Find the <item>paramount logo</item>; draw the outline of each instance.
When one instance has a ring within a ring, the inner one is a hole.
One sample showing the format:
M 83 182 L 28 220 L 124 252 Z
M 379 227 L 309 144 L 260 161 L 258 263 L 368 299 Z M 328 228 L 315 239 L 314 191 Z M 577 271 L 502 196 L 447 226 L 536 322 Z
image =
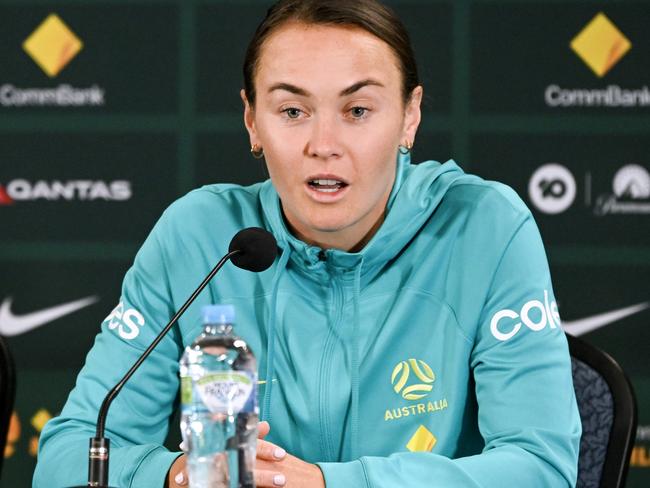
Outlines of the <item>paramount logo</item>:
M 94 201 L 98 200 L 109 201 L 126 201 L 132 198 L 131 182 L 124 180 L 118 180 L 109 182 L 89 180 L 48 181 L 40 180 L 33 182 L 23 179 L 15 179 L 4 185 L 0 185 L 0 205 L 9 205 L 18 202 L 41 200 L 54 201 Z
M 636 164 L 628 164 L 619 169 L 615 175 L 612 184 L 613 193 L 601 195 L 596 201 L 594 211 L 596 215 L 601 216 L 612 214 L 641 214 L 650 215 L 650 172 L 643 166 Z

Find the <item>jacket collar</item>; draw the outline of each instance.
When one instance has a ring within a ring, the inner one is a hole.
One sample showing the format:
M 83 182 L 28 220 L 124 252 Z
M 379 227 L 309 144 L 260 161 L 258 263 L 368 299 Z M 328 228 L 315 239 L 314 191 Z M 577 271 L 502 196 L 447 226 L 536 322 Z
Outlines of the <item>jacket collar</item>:
M 319 247 L 309 245 L 292 235 L 286 226 L 278 194 L 269 179 L 263 184 L 260 193 L 261 204 L 267 226 L 276 238 L 281 248 L 291 247 L 291 262 L 307 271 L 313 271 L 323 266 L 323 255 L 330 267 L 346 269 L 354 268 L 363 263 L 362 275 L 375 274 L 381 270 L 382 265 L 396 256 L 420 230 L 438 206 L 447 190 L 457 178 L 464 174 L 452 159 L 444 164 L 433 161 L 429 161 L 416 165 L 411 164 L 409 155 L 399 155 L 397 162 L 396 178 L 388 201 L 385 220 L 376 233 L 361 251 L 354 253 L 333 249 L 324 251 Z

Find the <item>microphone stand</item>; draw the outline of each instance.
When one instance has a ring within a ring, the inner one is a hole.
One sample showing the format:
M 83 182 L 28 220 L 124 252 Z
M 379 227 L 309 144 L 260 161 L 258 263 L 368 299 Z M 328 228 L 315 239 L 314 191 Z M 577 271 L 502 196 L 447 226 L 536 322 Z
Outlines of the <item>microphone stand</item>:
M 203 290 L 208 283 L 229 259 L 243 251 L 238 249 L 230 252 L 222 258 L 193 293 L 171 319 L 151 344 L 124 376 L 109 392 L 106 396 L 99 411 L 95 437 L 90 438 L 89 449 L 88 484 L 84 486 L 72 487 L 73 488 L 108 488 L 110 445 L 110 440 L 104 437 L 106 419 L 109 407 L 124 385 L 151 353 L 181 316 Z

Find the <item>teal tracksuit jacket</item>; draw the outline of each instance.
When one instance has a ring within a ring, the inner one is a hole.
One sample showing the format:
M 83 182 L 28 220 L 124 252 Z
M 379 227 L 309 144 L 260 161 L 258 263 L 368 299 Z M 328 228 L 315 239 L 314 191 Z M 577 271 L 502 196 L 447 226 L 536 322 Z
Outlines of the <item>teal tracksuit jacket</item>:
M 126 275 L 119 304 L 106 318 L 61 414 L 49 422 L 43 431 L 33 486 L 47 488 L 86 483 L 88 438 L 94 435 L 97 412 L 105 393 L 117 382 L 226 251 L 231 237 L 243 227 L 260 226 L 273 232 L 281 252 L 269 270 L 255 274 L 227 264 L 130 381 L 110 409 L 106 433 L 111 441 L 110 485 L 122 487 L 162 487 L 169 467 L 179 454 L 162 448 L 179 389 L 178 361 L 185 346 L 201 332 L 200 307 L 209 303 L 233 303 L 237 310 L 236 332 L 250 344 L 259 362 L 261 418 L 271 421 L 269 440 L 322 469 L 328 488 L 449 487 L 566 487 L 575 485 L 581 427 L 573 390 L 569 355 L 559 316 L 542 242 L 530 212 L 509 187 L 465 174 L 454 162 L 413 164 L 401 156 L 384 223 L 362 251 L 355 253 L 314 248 L 295 238 L 285 227 L 278 196 L 269 180 L 249 187 L 214 185 L 195 190 L 171 205 L 155 226 Z

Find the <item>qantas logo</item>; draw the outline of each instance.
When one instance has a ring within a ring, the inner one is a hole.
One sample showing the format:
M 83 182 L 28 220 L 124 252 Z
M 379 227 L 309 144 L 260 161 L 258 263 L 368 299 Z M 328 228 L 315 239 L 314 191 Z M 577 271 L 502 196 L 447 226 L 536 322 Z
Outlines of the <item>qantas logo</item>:
M 11 306 L 13 301 L 11 297 L 6 298 L 0 306 L 0 334 L 6 336 L 15 336 L 25 333 L 96 303 L 100 298 L 96 296 L 91 296 L 82 299 L 47 308 L 42 310 L 22 315 L 15 315 L 11 310 Z
M 14 203 L 13 199 L 8 195 L 6 191 L 2 185 L 0 185 L 0 205 L 10 205 Z
M 131 181 L 118 180 L 109 182 L 94 180 L 87 180 L 49 181 L 39 180 L 34 182 L 24 179 L 15 179 L 4 185 L 0 185 L 0 205 L 10 205 L 16 202 L 41 200 L 54 201 L 93 201 L 97 200 L 112 201 L 126 201 L 131 199 L 132 195 Z

